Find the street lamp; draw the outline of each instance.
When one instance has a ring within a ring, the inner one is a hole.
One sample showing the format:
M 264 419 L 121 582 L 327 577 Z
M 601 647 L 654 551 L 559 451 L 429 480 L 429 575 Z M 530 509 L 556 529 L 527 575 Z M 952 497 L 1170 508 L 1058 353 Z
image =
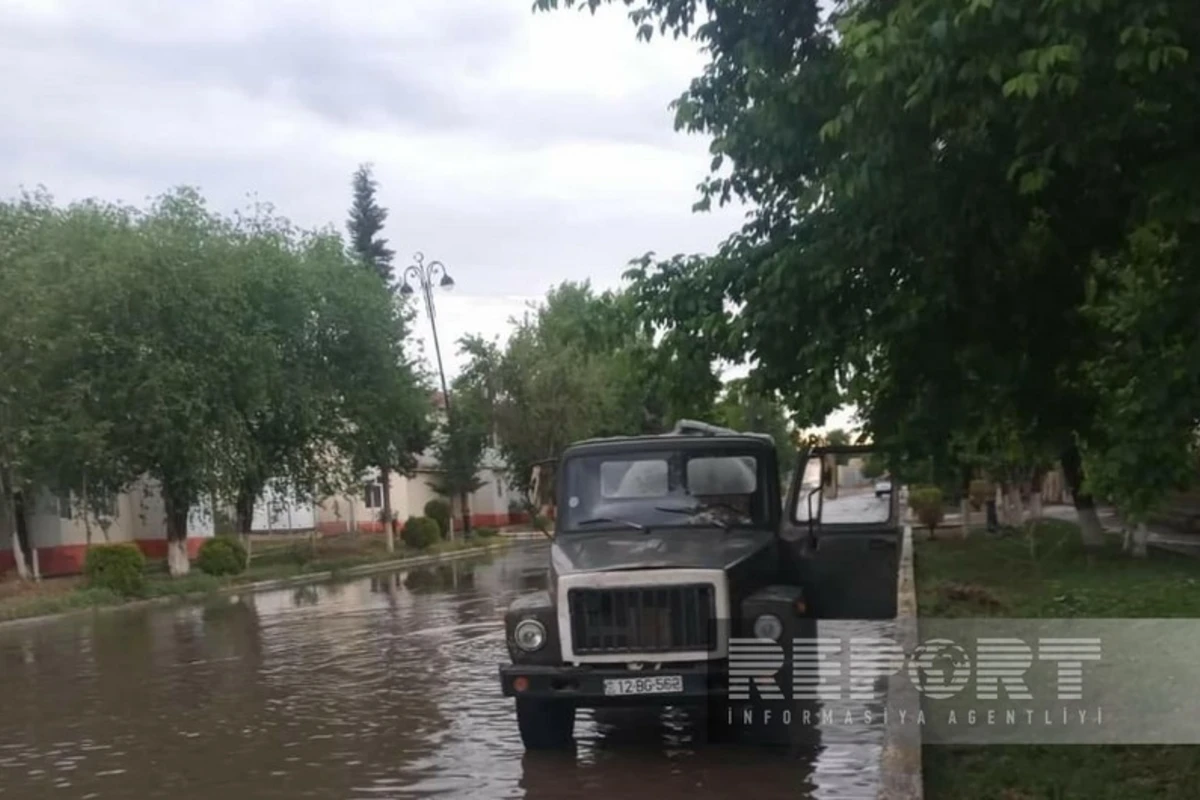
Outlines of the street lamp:
M 435 279 L 440 288 L 451 290 L 455 284 L 440 261 L 432 261 L 426 266 L 422 252 L 416 252 L 413 257 L 415 263 L 405 268 L 400 294 L 407 297 L 414 295 L 414 288 L 409 281 L 410 277 L 415 281 L 421 290 L 430 322 L 445 407 L 449 416 L 450 410 L 450 400 L 442 360 L 436 325 L 433 287 Z

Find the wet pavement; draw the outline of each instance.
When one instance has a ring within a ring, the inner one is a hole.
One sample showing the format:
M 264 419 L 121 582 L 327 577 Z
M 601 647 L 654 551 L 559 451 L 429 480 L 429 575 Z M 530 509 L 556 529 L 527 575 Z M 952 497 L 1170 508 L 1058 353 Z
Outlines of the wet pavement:
M 462 561 L 343 583 L 224 598 L 207 605 L 141 608 L 0 629 L 0 798 L 165 798 L 194 800 L 256 798 L 614 798 L 874 798 L 882 732 L 878 725 L 841 726 L 811 745 L 788 752 L 746 745 L 707 743 L 702 726 L 684 712 L 580 714 L 573 752 L 526 754 L 519 741 L 512 702 L 500 696 L 495 667 L 506 658 L 501 611 L 515 595 L 545 587 L 546 546 L 539 543 L 483 561 Z

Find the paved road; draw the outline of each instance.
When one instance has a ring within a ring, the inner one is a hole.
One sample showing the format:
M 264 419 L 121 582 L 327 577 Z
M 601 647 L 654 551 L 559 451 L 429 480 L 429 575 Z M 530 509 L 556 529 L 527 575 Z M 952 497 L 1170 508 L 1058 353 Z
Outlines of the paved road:
M 891 503 L 890 496 L 876 497 L 873 487 L 841 488 L 836 499 L 821 494 L 813 495 L 811 504 L 814 515 L 817 511 L 819 498 L 820 522 L 831 524 L 862 523 L 881 523 L 887 521 L 891 512 Z M 803 487 L 796 514 L 798 522 L 807 522 L 809 518 L 808 505 L 805 500 L 807 493 Z
M 1148 529 L 1148 545 L 1179 552 L 1194 557 L 1200 557 L 1200 536 L 1175 531 L 1163 526 L 1150 525 Z M 1123 523 L 1113 508 L 1099 508 L 1098 513 L 1101 524 L 1108 533 L 1121 534 L 1124 530 Z M 1078 522 L 1078 515 L 1073 505 L 1055 505 L 1044 507 L 1043 516 L 1073 522 Z
M 883 735 L 879 726 L 821 728 L 815 745 L 792 753 L 745 746 L 708 744 L 694 722 L 678 711 L 605 720 L 584 712 L 576 726 L 577 750 L 560 754 L 525 754 L 518 739 L 513 703 L 499 692 L 495 666 L 506 657 L 501 613 L 514 596 L 546 586 L 546 547 L 524 546 L 491 561 L 454 563 L 337 584 L 226 598 L 209 605 L 145 608 L 38 623 L 0 631 L 0 798 L 227 800 L 238 798 L 472 798 L 703 800 L 707 798 L 874 798 Z M 856 635 L 880 635 L 888 623 L 822 623 L 822 635 L 837 635 L 837 625 L 868 626 Z

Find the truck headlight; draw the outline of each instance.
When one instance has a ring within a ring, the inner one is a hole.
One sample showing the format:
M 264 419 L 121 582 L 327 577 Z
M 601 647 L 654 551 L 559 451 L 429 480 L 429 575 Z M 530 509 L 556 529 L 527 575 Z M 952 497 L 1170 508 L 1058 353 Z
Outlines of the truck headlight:
M 774 641 L 778 640 L 782 636 L 783 630 L 783 625 L 780 619 L 773 614 L 760 614 L 754 621 L 753 626 L 753 633 L 756 638 Z
M 524 619 L 515 626 L 513 637 L 516 644 L 523 652 L 534 652 L 542 648 L 545 644 L 547 635 L 545 626 L 539 621 L 535 619 Z

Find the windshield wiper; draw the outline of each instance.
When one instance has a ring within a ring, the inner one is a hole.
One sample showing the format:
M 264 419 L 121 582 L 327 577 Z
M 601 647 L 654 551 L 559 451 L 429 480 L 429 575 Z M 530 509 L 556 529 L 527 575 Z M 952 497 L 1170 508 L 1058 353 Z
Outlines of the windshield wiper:
M 578 526 L 584 526 L 601 523 L 612 523 L 626 526 L 639 531 L 647 531 L 646 527 L 642 525 L 628 520 L 606 517 L 597 517 L 588 519 L 575 523 Z
M 654 506 L 655 510 L 670 513 L 686 514 L 690 516 L 695 516 L 706 511 L 705 507 L 701 506 L 692 506 L 688 507 L 682 506 Z M 710 517 L 708 521 L 723 530 L 728 530 L 730 527 L 720 520 L 714 517 Z

